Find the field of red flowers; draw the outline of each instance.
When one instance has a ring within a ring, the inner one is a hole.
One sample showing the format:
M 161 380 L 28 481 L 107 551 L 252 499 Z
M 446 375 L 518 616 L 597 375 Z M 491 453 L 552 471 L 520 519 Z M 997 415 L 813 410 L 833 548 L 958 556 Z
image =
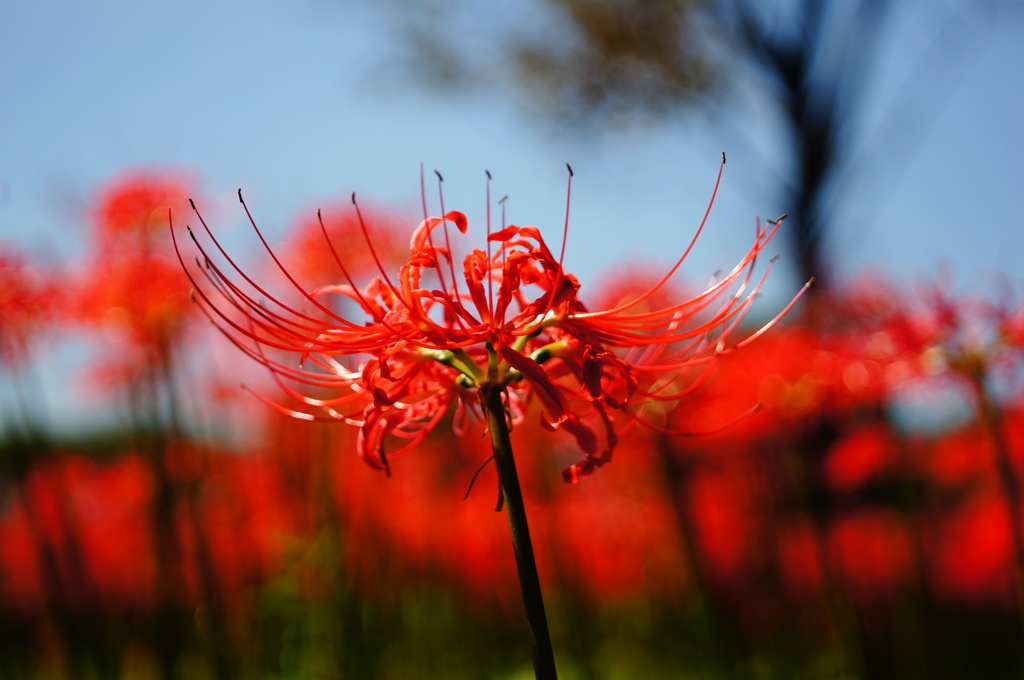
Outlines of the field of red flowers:
M 480 422 L 445 412 L 415 447 L 387 462 L 389 477 L 359 461 L 360 428 L 289 418 L 252 395 L 283 404 L 285 388 L 233 347 L 194 305 L 168 230 L 168 208 L 176 222 L 193 220 L 187 198 L 198 191 L 185 174 L 128 173 L 98 191 L 88 219 L 92 249 L 76 266 L 60 269 L 4 246 L 0 253 L 0 365 L 11 395 L 0 422 L 0 678 L 519 678 L 530 673 L 508 523 L 494 508 L 499 486 Z M 541 426 L 544 400 L 528 400 L 512 433 L 559 670 L 563 678 L 1017 678 L 1024 670 L 1024 521 L 1020 477 L 1024 456 L 1024 305 L 1014 296 L 954 295 L 939 277 L 912 289 L 892 286 L 879 274 L 806 299 L 757 339 L 719 357 L 695 390 L 644 413 L 651 427 L 622 427 L 612 460 L 570 485 L 562 471 L 580 460 L 578 441 Z M 111 404 L 111 420 L 75 435 L 41 428 L 33 376 L 55 342 L 85 336 L 100 346 L 71 393 Z M 323 222 L 353 279 L 400 266 L 416 218 L 363 208 L 363 222 L 346 206 L 322 211 Z M 288 271 L 311 287 L 341 284 L 316 219 L 303 218 L 277 250 Z M 650 286 L 645 270 L 625 267 L 579 292 L 593 308 L 612 308 Z M 737 340 L 777 312 L 762 305 L 733 334 Z M 380 246 L 372 255 L 362 246 L 364 225 Z M 647 302 L 681 292 L 663 288 Z

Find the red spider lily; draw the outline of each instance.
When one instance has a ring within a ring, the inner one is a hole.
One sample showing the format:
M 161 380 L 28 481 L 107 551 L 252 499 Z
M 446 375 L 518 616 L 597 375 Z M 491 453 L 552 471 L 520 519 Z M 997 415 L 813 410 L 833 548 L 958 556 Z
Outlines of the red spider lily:
M 756 344 L 723 360 L 702 388 L 700 402 L 692 408 L 674 410 L 669 421 L 678 429 L 704 430 L 742 409 L 744 404 L 758 402 L 762 407 L 756 415 L 701 441 L 705 450 L 727 448 L 762 449 L 766 438 L 793 439 L 799 431 L 807 433 L 822 423 L 840 423 L 858 411 L 873 412 L 882 409 L 914 370 L 906 353 L 898 345 L 892 325 L 864 313 L 862 302 L 845 296 L 829 295 L 830 317 L 826 325 L 818 316 L 816 327 L 805 322 L 778 327 Z
M 1005 291 L 998 300 L 978 293 L 957 296 L 951 293 L 952 285 L 941 276 L 934 281 L 924 283 L 905 303 L 894 299 L 884 281 L 875 281 L 875 291 L 869 295 L 861 295 L 861 303 L 873 323 L 881 330 L 894 362 L 900 369 L 896 376 L 904 381 L 942 377 L 967 384 L 979 379 L 996 383 L 988 386 L 1003 390 L 1019 386 L 1022 366 L 1021 351 L 1024 346 L 1024 306 Z
M 143 171 L 131 171 L 123 174 L 110 181 L 99 194 L 91 214 L 93 237 L 104 252 L 123 247 L 133 250 L 147 247 L 158 234 L 159 221 L 169 206 L 180 206 L 193 181 L 182 173 Z
M 10 367 L 16 366 L 25 359 L 28 348 L 28 340 L 51 321 L 59 305 L 60 291 L 52 276 L 31 265 L 23 254 L 0 244 L 0 362 Z
M 484 386 L 501 387 L 512 423 L 521 420 L 532 398 L 542 406 L 541 425 L 570 432 L 586 456 L 562 474 L 573 482 L 609 461 L 623 427 L 643 421 L 646 404 L 674 402 L 693 391 L 719 356 L 752 340 L 776 320 L 738 344 L 726 345 L 730 335 L 740 324 L 765 279 L 753 279 L 755 261 L 779 227 L 780 220 L 758 225 L 752 247 L 734 268 L 695 297 L 653 309 L 647 306 L 678 271 L 704 226 L 715 194 L 690 244 L 664 277 L 629 301 L 600 311 L 589 311 L 578 298 L 579 282 L 562 267 L 568 224 L 568 201 L 561 253 L 556 258 L 535 226 L 506 226 L 491 233 L 489 180 L 486 250 L 472 249 L 458 272 L 452 252 L 452 228 L 465 235 L 469 219 L 461 212 L 441 210 L 443 217 L 426 217 L 412 233 L 408 259 L 393 278 L 384 270 L 353 195 L 354 212 L 380 274 L 360 289 L 353 280 L 343 255 L 324 230 L 325 245 L 337 264 L 341 283 L 307 290 L 288 272 L 266 242 L 238 192 L 251 224 L 281 273 L 310 308 L 307 312 L 289 305 L 247 276 L 221 247 L 197 210 L 196 215 L 228 267 L 221 267 L 192 234 L 201 254 L 201 277 L 189 273 L 198 303 L 210 319 L 246 354 L 268 368 L 283 390 L 307 409 L 319 409 L 324 415 L 276 406 L 299 419 L 337 419 L 360 426 L 359 455 L 373 467 L 390 473 L 384 442 L 392 437 L 408 441 L 394 456 L 418 444 L 454 404 L 458 428 L 467 412 L 480 414 L 479 392 Z M 297 363 L 283 363 L 267 352 L 280 350 L 298 357 Z M 326 399 L 314 396 L 319 387 L 335 390 Z M 358 316 L 335 311 L 343 306 L 358 308 Z
M 98 193 L 92 212 L 91 268 L 84 272 L 78 286 L 78 314 L 84 322 L 101 326 L 124 343 L 116 363 L 119 372 L 134 373 L 146 365 L 160 363 L 152 354 L 166 352 L 171 341 L 180 335 L 186 317 L 182 315 L 189 303 L 181 284 L 179 266 L 164 244 L 165 232 L 155 230 L 157 216 L 164 215 L 169 208 L 183 205 L 188 193 L 186 181 L 178 175 L 154 172 L 131 172 L 114 179 Z

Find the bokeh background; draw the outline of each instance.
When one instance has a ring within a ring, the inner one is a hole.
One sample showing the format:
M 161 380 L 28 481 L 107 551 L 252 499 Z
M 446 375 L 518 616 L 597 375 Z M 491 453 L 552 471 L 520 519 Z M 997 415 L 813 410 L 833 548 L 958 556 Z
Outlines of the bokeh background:
M 0 538 L 4 678 L 529 677 L 505 519 L 493 511 L 494 471 L 461 500 L 481 458 L 479 436 L 454 439 L 445 427 L 384 480 L 355 459 L 352 432 L 286 420 L 238 388 L 238 379 L 271 390 L 266 377 L 231 352 L 190 306 L 164 223 L 167 206 L 190 223 L 186 197 L 193 196 L 226 244 L 256 271 L 266 267 L 234 195 L 240 186 L 263 231 L 309 277 L 320 277 L 303 239 L 318 207 L 344 232 L 349 194 L 356 190 L 383 239 L 401 243 L 420 217 L 420 167 L 444 173 L 445 203 L 483 224 L 485 169 L 516 223 L 536 223 L 556 243 L 565 211 L 566 161 L 575 171 L 566 264 L 595 299 L 614 294 L 634 272 L 671 264 L 704 214 L 722 150 L 729 158 L 711 220 L 680 282 L 697 286 L 738 260 L 752 241 L 756 219 L 792 215 L 773 247 L 781 257 L 756 312 L 768 319 L 813 275 L 812 298 L 771 333 L 731 359 L 674 417 L 678 429 L 704 430 L 760 402 L 761 412 L 714 438 L 674 438 L 638 432 L 614 463 L 578 485 L 564 486 L 558 474 L 572 446 L 551 433 L 517 432 L 560 670 L 567 678 L 670 677 L 1019 677 L 1024 660 L 1024 547 L 1019 496 L 1022 234 L 1024 11 L 1018 2 L 861 0 L 825 10 L 813 1 L 357 2 L 314 0 L 289 3 L 15 3 L 0 8 L 0 179 L 2 491 Z

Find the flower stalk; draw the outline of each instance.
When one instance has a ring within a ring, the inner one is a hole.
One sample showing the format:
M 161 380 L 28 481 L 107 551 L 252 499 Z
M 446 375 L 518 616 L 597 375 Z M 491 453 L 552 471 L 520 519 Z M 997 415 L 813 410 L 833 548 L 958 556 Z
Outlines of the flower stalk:
M 174 238 L 175 249 L 194 290 L 192 298 L 211 322 L 244 354 L 268 369 L 287 405 L 254 392 L 256 396 L 285 415 L 309 421 L 336 421 L 358 426 L 357 453 L 368 465 L 390 476 L 392 459 L 418 446 L 450 410 L 454 410 L 453 430 L 460 433 L 466 417 L 477 416 L 486 421 L 511 532 L 524 606 L 531 634 L 536 678 L 557 678 L 537 570 L 509 435 L 510 424 L 535 419 L 544 430 L 565 432 L 575 440 L 583 458 L 561 472 L 564 480 L 573 484 L 610 462 L 621 432 L 640 424 L 667 434 L 675 432 L 648 417 L 651 406 L 676 404 L 697 388 L 720 357 L 747 344 L 771 327 L 800 298 L 800 292 L 775 318 L 739 342 L 726 342 L 745 318 L 772 265 L 758 278 L 753 274 L 760 255 L 778 229 L 782 219 L 757 224 L 754 243 L 735 266 L 693 297 L 677 295 L 671 282 L 705 226 L 721 177 L 721 165 L 707 209 L 688 245 L 666 274 L 608 307 L 591 309 L 580 298 L 577 278 L 562 268 L 569 225 L 568 202 L 572 179 L 571 167 L 561 248 L 552 252 L 537 227 L 507 224 L 502 204 L 501 229 L 491 229 L 489 175 L 485 248 L 474 248 L 464 255 L 460 274 L 452 248 L 453 234 L 467 235 L 469 220 L 463 212 L 445 210 L 441 196 L 441 217 L 429 216 L 424 195 L 424 218 L 411 234 L 408 258 L 395 275 L 387 273 L 353 194 L 353 210 L 378 274 L 360 288 L 319 214 L 326 249 L 338 268 L 338 283 L 310 289 L 301 285 L 271 248 L 238 191 L 246 216 L 298 307 L 259 284 L 232 260 L 192 203 L 207 246 L 189 229 L 199 254 L 196 268 L 188 266 Z
M 509 525 L 525 612 L 530 632 L 535 677 L 539 680 L 555 680 L 557 676 L 550 636 L 525 508 L 513 454 L 503 396 L 505 389 L 503 385 L 488 382 L 479 386 L 478 391 L 484 409 L 496 467 Z

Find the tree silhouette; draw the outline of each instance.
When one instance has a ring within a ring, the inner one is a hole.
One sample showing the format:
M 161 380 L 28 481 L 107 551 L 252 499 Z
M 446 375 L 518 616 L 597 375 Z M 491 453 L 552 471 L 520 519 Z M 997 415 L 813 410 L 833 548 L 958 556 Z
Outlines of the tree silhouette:
M 781 124 L 777 141 L 782 150 L 781 169 L 772 168 L 790 218 L 784 234 L 800 279 L 816 278 L 815 291 L 820 294 L 832 288 L 828 235 L 841 183 L 848 178 L 854 151 L 866 147 L 852 124 L 861 112 L 866 92 L 880 73 L 882 48 L 897 11 L 912 10 L 934 27 L 933 46 L 955 51 L 954 38 L 965 23 L 985 11 L 1016 4 L 994 0 L 969 0 L 962 9 L 947 3 L 913 3 L 908 0 L 855 0 L 833 3 L 813 0 L 546 0 L 514 6 L 462 0 L 436 0 L 426 3 L 392 0 L 399 5 L 408 74 L 432 87 L 462 89 L 497 88 L 525 93 L 527 107 L 591 131 L 610 132 L 623 126 L 698 110 L 720 111 L 725 98 L 753 79 L 779 111 Z M 939 49 L 926 50 L 910 78 L 925 78 Z M 892 148 L 871 150 L 893 158 Z M 925 113 L 920 104 L 912 107 L 915 116 Z

